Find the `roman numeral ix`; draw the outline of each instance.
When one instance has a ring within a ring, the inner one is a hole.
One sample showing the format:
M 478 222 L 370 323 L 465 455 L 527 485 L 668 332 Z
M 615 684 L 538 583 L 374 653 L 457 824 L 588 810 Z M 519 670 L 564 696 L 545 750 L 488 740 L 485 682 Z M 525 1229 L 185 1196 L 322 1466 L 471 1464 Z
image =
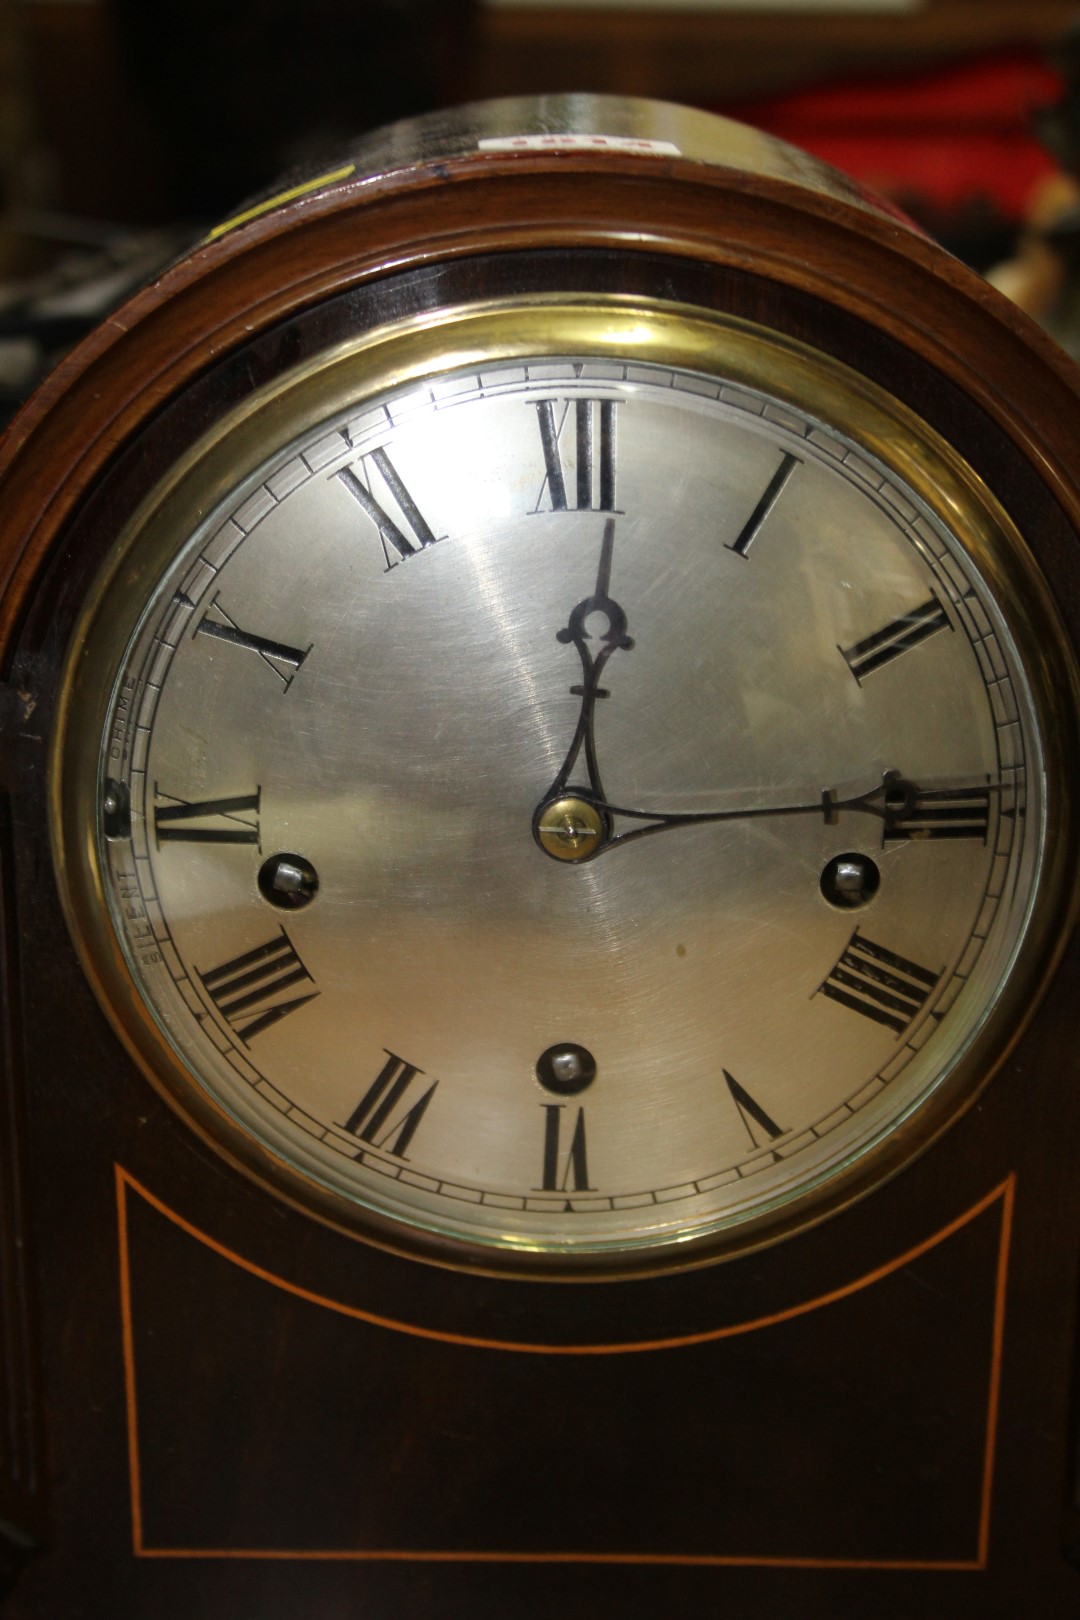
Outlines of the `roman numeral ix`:
M 358 1137 L 360 1141 L 405 1159 L 408 1148 L 437 1088 L 438 1082 L 434 1081 L 404 1108 L 413 1081 L 424 1072 L 385 1049 L 388 1060 L 341 1128 Z
M 543 400 L 535 402 L 546 474 L 534 511 L 540 511 L 545 488 L 553 511 L 580 510 L 614 511 L 616 495 L 616 400 L 577 398 L 572 401 Z M 561 447 L 568 417 L 572 417 L 574 425 L 573 437 L 574 499 L 571 505 Z
M 259 826 L 260 788 L 253 793 L 204 801 L 187 801 L 162 793 L 155 783 L 155 796 L 168 802 L 155 804 L 153 812 L 155 836 L 158 846 L 165 842 L 240 844 L 259 846 Z
M 940 976 L 859 934 L 856 930 L 836 965 L 819 988 L 819 992 L 860 1015 L 902 1034 L 921 1010 L 938 983 Z
M 282 993 L 302 982 L 314 983 L 283 928 L 279 934 L 261 945 L 232 959 L 205 973 L 196 973 L 217 1011 L 247 1046 L 260 1034 L 316 997 L 318 989 L 281 1001 Z

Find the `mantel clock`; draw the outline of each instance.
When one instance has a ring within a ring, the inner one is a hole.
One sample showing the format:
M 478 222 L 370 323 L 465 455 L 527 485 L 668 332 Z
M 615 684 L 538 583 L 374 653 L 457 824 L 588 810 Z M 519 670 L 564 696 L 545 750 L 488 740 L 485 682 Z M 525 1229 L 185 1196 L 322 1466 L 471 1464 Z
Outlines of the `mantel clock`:
M 709 1604 L 741 1616 L 1073 1616 L 1080 1598 L 1075 1322 L 1080 1231 L 1076 957 L 1080 404 L 1072 366 L 1011 308 L 876 199 L 792 150 L 726 121 L 657 103 L 566 96 L 487 104 L 393 128 L 229 220 L 77 349 L 12 426 L 3 454 L 3 1206 L 1 1549 L 12 1617 L 198 1615 L 643 1615 Z

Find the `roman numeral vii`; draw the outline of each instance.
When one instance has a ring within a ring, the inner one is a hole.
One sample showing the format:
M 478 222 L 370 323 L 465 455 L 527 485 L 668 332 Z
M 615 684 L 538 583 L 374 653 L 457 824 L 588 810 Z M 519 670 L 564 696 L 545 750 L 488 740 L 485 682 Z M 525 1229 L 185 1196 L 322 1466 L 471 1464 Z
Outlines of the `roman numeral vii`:
M 387 1061 L 341 1128 L 358 1137 L 360 1141 L 405 1159 L 408 1148 L 437 1088 L 438 1082 L 434 1081 L 424 1089 L 412 1085 L 424 1072 L 385 1049 Z

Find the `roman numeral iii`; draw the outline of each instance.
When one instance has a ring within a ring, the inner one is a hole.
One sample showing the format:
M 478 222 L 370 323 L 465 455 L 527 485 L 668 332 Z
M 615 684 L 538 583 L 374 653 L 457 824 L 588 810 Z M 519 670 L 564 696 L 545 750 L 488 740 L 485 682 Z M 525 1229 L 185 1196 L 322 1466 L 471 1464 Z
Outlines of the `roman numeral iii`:
M 616 400 L 578 398 L 573 400 L 546 400 L 535 402 L 546 475 L 534 511 L 541 511 L 545 493 L 551 510 L 615 510 L 616 442 Z M 573 475 L 570 481 L 562 454 L 569 438 L 573 445 Z
M 412 1083 L 424 1072 L 387 1050 L 387 1061 L 341 1128 L 358 1137 L 360 1141 L 404 1159 L 408 1148 L 437 1088 L 438 1082 L 434 1081 L 423 1090 Z
M 989 831 L 991 791 L 988 786 L 931 790 L 908 786 L 907 792 L 886 793 L 883 833 L 883 844 L 901 841 L 975 839 L 985 844 Z
M 197 976 L 220 1015 L 246 1045 L 250 1044 L 256 1037 L 316 997 L 318 989 L 287 999 L 279 999 L 285 991 L 302 982 L 314 982 L 283 928 L 278 934 L 263 944 Z

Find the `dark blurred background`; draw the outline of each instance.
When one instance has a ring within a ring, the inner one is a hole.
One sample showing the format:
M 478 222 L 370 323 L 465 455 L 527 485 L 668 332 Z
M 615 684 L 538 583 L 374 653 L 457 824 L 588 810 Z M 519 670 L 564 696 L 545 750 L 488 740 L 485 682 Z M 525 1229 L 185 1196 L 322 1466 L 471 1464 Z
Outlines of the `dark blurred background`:
M 962 258 L 993 278 L 1070 345 L 1074 323 L 1070 290 L 1077 208 L 1073 165 L 1080 143 L 1075 84 L 1080 71 L 1078 0 L 716 0 L 551 3 L 547 0 L 116 0 L 0 0 L 0 414 L 8 413 L 50 362 L 140 280 L 296 162 L 319 160 L 365 129 L 438 106 L 495 95 L 583 89 L 672 99 L 738 116 L 806 148 L 888 195 Z

